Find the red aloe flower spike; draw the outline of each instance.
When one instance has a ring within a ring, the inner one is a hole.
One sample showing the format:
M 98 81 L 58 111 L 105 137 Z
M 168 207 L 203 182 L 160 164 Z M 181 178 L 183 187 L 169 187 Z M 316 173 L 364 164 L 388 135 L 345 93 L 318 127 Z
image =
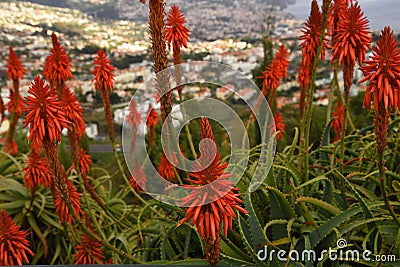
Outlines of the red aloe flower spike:
M 75 213 L 79 218 L 82 216 L 83 212 L 80 207 L 80 195 L 77 191 L 75 187 L 69 179 L 64 167 L 59 160 L 58 153 L 57 144 L 53 142 L 47 138 L 43 141 L 44 153 L 46 158 L 51 172 L 52 178 L 52 182 L 51 189 L 54 201 L 54 205 L 62 223 L 68 222 L 73 224 L 74 220 L 74 216 L 70 214 L 69 205 L 73 209 Z
M 64 82 L 73 77 L 71 71 L 72 64 L 69 58 L 54 32 L 52 34 L 52 48 L 50 54 L 46 59 L 45 64 L 43 71 L 44 78 L 51 84 L 51 86 L 57 89 L 57 94 L 60 99 L 62 95 L 62 91 L 64 88 Z
M 61 101 L 61 104 L 66 115 L 66 118 L 71 122 L 69 131 L 68 132 L 68 136 L 69 140 L 72 159 L 73 164 L 77 163 L 80 160 L 78 156 L 78 152 L 80 148 L 80 141 L 85 132 L 85 123 L 83 117 L 83 109 L 79 102 L 76 98 L 72 93 L 69 88 L 65 87 L 63 90 Z
M 26 188 L 31 189 L 29 188 L 37 189 L 42 183 L 46 188 L 50 188 L 52 184 L 52 180 L 48 164 L 46 158 L 41 158 L 39 154 L 36 151 L 32 150 L 29 154 L 26 164 L 26 167 L 22 170 L 25 171 L 24 176 L 24 180 Z
M 7 106 L 7 108 L 10 114 L 11 114 L 10 125 L 6 135 L 4 149 L 5 152 L 11 154 L 9 155 L 14 155 L 18 154 L 18 147 L 15 141 L 13 140 L 15 131 L 18 121 L 19 117 L 22 115 L 24 107 L 24 102 L 22 98 L 19 93 L 19 88 L 15 87 L 18 90 L 12 89 L 10 89 L 10 100 Z M 17 79 L 17 85 L 15 86 L 19 86 L 19 83 Z
M 312 2 L 310 15 L 305 24 L 305 26 L 302 30 L 302 34 L 299 39 L 302 41 L 300 45 L 302 52 L 305 66 L 312 68 L 316 56 L 322 29 L 322 15 L 319 8 L 317 1 L 313 0 Z M 321 59 L 324 60 L 325 50 L 328 47 L 326 38 L 324 38 L 322 48 L 321 55 Z
M 84 111 L 79 102 L 69 88 L 65 87 L 63 91 L 63 94 L 61 100 L 61 104 L 63 108 L 67 121 L 68 119 L 71 123 L 71 127 L 69 128 L 73 128 L 80 138 L 84 135 L 85 131 L 85 123 L 83 117 L 83 111 Z
M 77 156 L 77 163 L 79 167 L 79 171 L 80 171 L 84 186 L 91 196 L 92 198 L 100 207 L 105 208 L 104 204 L 103 202 L 94 189 L 88 178 L 87 174 L 89 173 L 92 163 L 91 157 L 86 151 L 79 147 L 78 149 Z M 74 161 L 72 164 L 72 169 L 77 169 L 76 164 Z
M 279 132 L 276 136 L 276 137 L 278 140 L 282 138 L 285 131 L 285 127 L 284 120 L 279 111 L 277 111 L 274 116 L 275 124 L 276 127 L 276 131 L 280 131 Z
M 29 263 L 29 258 L 28 260 L 27 254 L 33 256 L 34 254 L 29 248 L 29 242 L 26 238 L 29 232 L 20 230 L 20 226 L 17 226 L 13 220 L 5 210 L 1 210 L 0 213 L 0 265 L 3 266 L 23 265 L 23 263 Z
M 166 39 L 170 47 L 171 43 L 172 43 L 174 50 L 183 46 L 187 48 L 187 42 L 190 36 L 190 32 L 188 28 L 184 24 L 186 23 L 185 18 L 181 11 L 177 5 L 173 5 L 170 10 L 168 15 L 168 19 L 166 25 Z
M 263 75 L 256 77 L 263 79 L 262 88 L 261 94 L 259 95 L 254 107 L 254 111 L 257 111 L 262 102 L 263 98 L 269 94 L 268 102 L 271 106 L 274 100 L 275 102 L 275 97 L 276 91 L 278 87 L 283 76 L 286 75 L 289 62 L 287 51 L 282 45 L 274 57 L 270 65 L 267 66 L 266 70 L 261 73 Z
M 298 81 L 300 88 L 300 118 L 302 118 L 305 110 L 305 106 L 306 104 L 305 102 L 307 90 L 311 82 L 310 74 L 309 70 L 311 69 L 308 66 L 304 65 L 304 61 L 303 60 L 298 70 Z
M 45 138 L 51 142 L 59 141 L 62 129 L 64 127 L 68 128 L 70 123 L 66 118 L 64 111 L 61 107 L 60 101 L 58 101 L 54 91 L 49 88 L 39 76 L 36 76 L 30 87 L 28 92 L 30 95 L 26 97 L 26 105 L 24 111 L 28 112 L 28 113 L 25 119 L 24 127 L 29 126 L 29 135 L 28 139 L 32 142 L 32 150 L 40 151 Z
M 114 84 L 114 73 L 115 67 L 111 65 L 110 61 L 107 57 L 106 53 L 102 50 L 98 50 L 97 56 L 94 62 L 95 66 L 95 68 L 92 72 L 93 75 L 95 75 L 95 78 L 93 79 L 95 87 L 100 93 L 103 93 L 108 90 L 112 91 Z
M 269 66 L 267 66 L 266 70 L 261 73 L 263 74 L 257 78 L 263 78 L 263 92 L 273 91 L 277 89 L 281 80 L 283 72 L 279 61 L 277 60 L 273 60 Z
M 288 69 L 289 65 L 289 54 L 287 50 L 284 45 L 281 45 L 275 56 L 275 60 L 280 63 L 281 69 L 281 75 L 279 76 L 286 78 L 287 76 Z
M 80 244 L 75 247 L 76 252 L 73 256 L 75 259 L 75 265 L 103 264 L 104 257 L 104 253 L 101 242 L 95 239 L 85 232 L 82 235 Z M 87 215 L 86 217 L 85 224 L 90 231 L 94 232 L 90 221 Z
M 175 67 L 176 81 L 179 86 L 177 88 L 179 96 L 182 102 L 182 96 L 183 86 L 181 85 L 182 81 L 182 69 L 180 65 L 181 63 L 181 46 L 187 47 L 187 44 L 190 33 L 189 29 L 184 26 L 185 22 L 186 22 L 184 16 L 180 10 L 178 6 L 174 5 L 171 9 L 168 15 L 168 20 L 166 26 L 166 38 L 168 42 L 169 48 L 173 43 L 173 59 Z
M 133 190 L 138 193 L 142 190 L 146 190 L 146 185 L 147 179 L 143 170 L 139 164 L 137 160 L 135 160 L 135 167 L 130 178 L 130 184 Z
M 365 61 L 366 65 L 360 68 L 365 76 L 360 82 L 369 81 L 365 95 L 364 102 L 364 106 L 370 108 L 371 102 L 371 94 L 374 94 L 373 98 L 375 113 L 374 124 L 375 122 L 375 137 L 377 145 L 380 188 L 385 205 L 391 216 L 399 226 L 400 222 L 390 203 L 389 194 L 387 187 L 388 182 L 385 177 L 385 159 L 384 154 L 386 146 L 389 124 L 390 112 L 395 111 L 400 108 L 399 100 L 400 82 L 400 50 L 399 45 L 390 27 L 387 26 L 382 30 L 380 38 L 373 50 L 370 60 Z M 392 186 L 389 183 L 389 188 Z
M 398 47 L 398 43 L 391 30 L 390 27 L 386 27 L 382 30 L 380 39 L 375 47 L 373 47 L 373 53 L 370 59 L 364 62 L 366 65 L 360 68 L 365 77 L 359 83 L 369 80 L 364 99 L 364 107 L 370 108 L 372 99 L 371 94 L 373 94 L 373 98 L 375 113 L 375 129 L 376 139 L 378 146 L 378 152 L 381 154 L 385 150 L 389 121 L 390 110 L 395 110 L 400 108 L 399 98 L 400 86 L 400 50 Z
M 151 147 L 152 146 L 154 141 L 155 127 L 157 124 L 159 117 L 158 113 L 152 107 L 150 103 L 149 105 L 148 114 L 146 124 L 149 129 L 149 147 Z
M 76 254 L 72 255 L 75 257 L 75 264 L 78 265 L 101 264 L 103 263 L 104 256 L 104 252 L 102 248 L 102 244 L 97 240 L 93 238 L 86 233 L 83 233 L 80 244 L 76 246 Z
M 336 106 L 335 111 L 332 115 L 333 119 L 334 118 L 332 122 L 332 127 L 335 133 L 335 137 L 333 141 L 334 142 L 340 139 L 342 134 L 342 130 L 344 117 L 344 107 L 340 101 L 337 104 L 337 108 Z
M 159 175 L 169 181 L 174 183 L 177 182 L 174 166 L 172 164 L 167 158 L 164 153 L 163 153 L 160 159 L 157 171 L 158 171 Z
M 133 127 L 134 126 L 138 127 L 140 125 L 141 121 L 141 115 L 139 111 L 138 110 L 136 101 L 132 99 L 129 106 L 129 111 L 126 119 L 128 124 Z
M 362 65 L 369 47 L 372 39 L 368 30 L 368 21 L 365 16 L 364 18 L 360 6 L 356 3 L 350 6 L 346 11 L 342 13 L 336 29 L 337 40 L 333 48 L 332 62 L 337 59 L 344 67 L 344 73 L 345 91 L 348 92 L 352 84 L 354 68 L 357 59 L 360 65 Z
M 72 214 L 71 216 L 68 206 L 68 202 L 70 204 L 76 214 L 80 217 L 83 215 L 83 211 L 81 210 L 80 199 L 80 193 L 78 193 L 76 188 L 73 184 L 68 178 L 65 173 L 64 179 L 63 177 L 62 181 L 58 185 L 53 188 L 54 205 L 62 223 L 66 223 L 67 222 L 72 224 L 75 220 Z
M 340 18 L 347 9 L 349 4 L 349 0 L 333 0 L 333 1 L 330 12 L 330 16 L 329 16 L 327 29 L 328 29 L 330 35 L 332 36 L 331 41 L 333 47 L 338 39 L 337 31 Z
M 161 97 L 160 104 L 161 102 L 161 114 L 163 123 L 172 109 L 172 93 L 169 89 L 169 74 L 163 70 L 168 69 L 168 60 L 166 50 L 165 28 L 164 19 L 164 13 L 165 5 L 164 0 L 149 0 L 149 19 L 150 37 L 152 45 L 152 53 L 154 60 L 154 71 L 157 75 L 156 82 L 156 89 L 158 93 Z
M 9 55 L 7 67 L 7 73 L 8 79 L 15 81 L 16 80 L 22 79 L 25 72 L 25 71 L 18 57 L 14 51 L 12 46 L 10 46 L 9 49 Z
M 15 91 L 14 89 L 10 89 L 10 94 L 9 99 L 10 99 L 7 105 L 7 109 L 10 114 L 14 112 L 18 118 L 21 116 L 24 110 L 24 103 L 23 99 L 19 93 L 18 92 L 18 97 L 16 97 Z M 15 104 L 15 100 L 17 99 L 17 101 Z
M 126 120 L 127 118 L 127 122 L 131 127 L 132 133 L 131 138 L 132 138 L 130 146 L 130 150 L 131 156 L 134 151 L 136 143 L 137 133 L 139 127 L 141 122 L 141 115 L 138 110 L 136 101 L 132 99 L 129 106 L 129 110 Z
M 79 148 L 78 155 L 79 170 L 84 177 L 89 172 L 91 167 L 90 167 L 92 163 L 91 156 L 87 154 L 87 152 L 81 148 Z M 76 169 L 75 163 L 72 163 L 72 168 L 75 169 Z
M 381 38 L 373 49 L 373 53 L 370 59 L 365 61 L 365 66 L 361 67 L 360 69 L 363 73 L 365 77 L 359 83 L 369 81 L 365 94 L 363 107 L 371 108 L 372 93 L 373 95 L 374 108 L 377 112 L 380 104 L 386 109 L 392 108 L 394 110 L 400 107 L 399 97 L 400 83 L 400 50 L 398 47 L 398 43 L 391 30 L 390 27 L 385 27 L 381 34 Z
M 233 183 L 227 179 L 232 175 L 224 171 L 229 164 L 221 164 L 219 152 L 217 152 L 211 163 L 207 167 L 204 161 L 200 161 L 198 166 L 194 166 L 198 171 L 194 171 L 189 174 L 191 178 L 186 180 L 194 184 L 184 186 L 192 189 L 191 193 L 181 199 L 181 203 L 185 206 L 190 206 L 185 210 L 186 214 L 185 218 L 180 221 L 179 225 L 191 220 L 206 243 L 206 260 L 211 264 L 217 264 L 219 256 L 219 235 L 221 228 L 221 223 L 223 223 L 223 232 L 227 236 L 228 230 L 232 228 L 232 218 L 236 217 L 234 209 L 246 214 L 248 212 L 239 206 L 242 202 L 237 193 L 238 189 L 233 187 Z M 200 123 L 202 140 L 205 138 L 215 140 L 212 130 L 207 118 L 203 117 Z M 200 158 L 210 158 L 208 149 L 202 149 Z M 214 197 L 217 195 L 221 197 L 205 205 L 209 196 Z M 209 185 L 206 189 L 197 186 L 199 185 Z
M 17 143 L 13 140 L 9 141 L 6 141 L 4 145 L 4 151 L 9 154 L 12 155 L 17 155 L 18 153 L 18 148 Z
M 108 59 L 106 54 L 103 50 L 99 50 L 96 58 L 94 62 L 96 68 L 91 72 L 95 77 L 93 81 L 95 82 L 95 88 L 100 92 L 103 102 L 103 106 L 105 111 L 106 123 L 110 139 L 113 143 L 115 142 L 114 131 L 113 117 L 108 91 L 113 89 L 114 77 L 114 72 L 115 68 L 110 64 L 110 60 Z
M 10 89 L 10 99 L 9 103 L 7 107 L 10 114 L 11 114 L 10 125 L 6 135 L 5 146 L 5 151 L 13 155 L 18 154 L 18 148 L 16 144 L 13 140 L 15 130 L 18 120 L 22 113 L 23 106 L 23 102 L 19 93 L 19 80 L 23 78 L 24 69 L 19 59 L 11 46 L 9 48 L 9 55 L 7 67 L 7 77 L 13 81 L 13 89 Z M 0 105 L 1 121 L 3 120 L 4 114 L 4 104 L 1 98 Z

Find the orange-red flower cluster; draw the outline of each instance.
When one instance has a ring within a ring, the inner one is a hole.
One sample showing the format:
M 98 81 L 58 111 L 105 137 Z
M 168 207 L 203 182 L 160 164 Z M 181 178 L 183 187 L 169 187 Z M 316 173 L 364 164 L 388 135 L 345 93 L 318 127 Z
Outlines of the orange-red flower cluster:
M 277 60 L 273 60 L 270 65 L 267 66 L 266 70 L 261 73 L 261 76 L 257 77 L 263 79 L 263 86 L 262 90 L 264 95 L 269 91 L 273 91 L 277 89 L 279 85 L 280 81 L 282 77 L 281 65 L 280 64 Z
M 80 104 L 79 102 L 69 88 L 65 87 L 62 94 L 61 103 L 62 106 L 67 120 L 71 122 L 71 128 L 73 127 L 75 132 L 78 136 L 77 137 L 79 138 L 83 136 L 85 132 L 85 123 L 83 117 L 83 109 Z
M 134 127 L 134 126 L 138 127 L 140 125 L 141 121 L 141 115 L 137 108 L 137 104 L 135 100 L 132 99 L 129 106 L 129 111 L 127 117 L 127 122 L 130 126 Z
M 92 163 L 91 156 L 87 154 L 87 152 L 81 148 L 80 147 L 78 151 L 79 169 L 83 176 L 84 176 L 90 171 L 90 167 Z M 73 163 L 73 168 L 75 168 L 75 163 Z
M 278 88 L 280 81 L 283 77 L 286 77 L 288 69 L 289 63 L 289 55 L 285 47 L 282 45 L 277 52 L 274 57 L 270 65 L 267 66 L 266 70 L 262 72 L 262 76 L 258 77 L 263 79 L 263 92 L 265 96 L 266 91 L 275 90 Z
M 147 112 L 148 114 L 146 122 L 146 124 L 149 129 L 149 147 L 151 147 L 154 141 L 155 127 L 157 124 L 159 117 L 158 113 L 156 112 L 154 108 L 152 108 L 151 104 L 149 104 L 149 108 Z
M 7 153 L 11 155 L 15 155 L 18 154 L 18 148 L 17 143 L 13 140 L 12 140 L 9 142 L 6 141 L 5 145 L 4 143 L 4 151 Z
M 23 78 L 24 69 L 19 59 L 11 46 L 9 48 L 10 52 L 8 60 L 7 69 L 7 77 L 13 81 L 13 88 L 10 89 L 10 100 L 8 104 L 7 108 L 11 116 L 9 128 L 7 132 L 6 137 L 4 148 L 4 151 L 12 155 L 16 155 L 18 152 L 18 147 L 13 139 L 16 126 L 19 118 L 23 111 L 23 101 L 19 93 L 19 80 Z M 3 120 L 4 114 L 4 104 L 1 98 L 0 101 L 0 111 L 1 121 Z
M 21 79 L 23 78 L 24 71 L 25 72 L 23 67 L 19 59 L 11 46 L 9 48 L 9 55 L 7 67 L 7 75 L 10 80 L 14 80 Z
M 189 29 L 184 25 L 186 22 L 184 16 L 177 5 L 173 5 L 168 15 L 168 19 L 166 25 L 166 39 L 169 45 L 172 43 L 174 50 L 183 46 L 187 48 L 187 42 L 190 35 Z
M 328 22 L 328 27 L 327 27 L 332 37 L 332 45 L 335 45 L 338 35 L 334 32 L 337 32 L 338 26 L 340 19 L 343 14 L 347 9 L 348 8 L 349 0 L 333 0 L 332 6 L 331 7 L 330 14 Z
M 95 84 L 95 88 L 100 92 L 103 103 L 104 110 L 105 112 L 106 124 L 110 139 L 113 144 L 115 140 L 114 131 L 113 116 L 111 108 L 111 105 L 108 93 L 108 90 L 113 90 L 114 76 L 114 72 L 115 68 L 110 64 L 110 60 L 108 59 L 106 54 L 103 50 L 99 50 L 96 58 L 94 62 L 96 68 L 91 72 L 95 76 L 94 80 Z
M 73 185 L 72 181 L 66 177 L 61 181 L 62 185 L 55 187 L 53 196 L 54 200 L 54 205 L 62 223 L 69 222 L 71 225 L 75 220 L 72 214 L 71 215 L 68 207 L 66 203 L 70 202 L 72 208 L 79 218 L 82 216 L 83 212 L 81 209 L 80 200 L 80 195 L 77 191 L 76 187 Z
M 97 90 L 101 92 L 104 91 L 110 90 L 110 92 L 113 88 L 114 80 L 114 73 L 115 67 L 112 66 L 109 59 L 108 59 L 106 54 L 103 50 L 99 50 L 97 54 L 97 56 L 94 62 L 95 66 L 95 69 L 91 73 L 95 76 L 94 81 L 94 85 Z
M 76 254 L 72 255 L 75 257 L 75 265 L 101 264 L 103 263 L 104 256 L 104 253 L 102 249 L 102 244 L 97 240 L 85 233 L 83 233 L 80 244 L 76 246 Z
M 133 190 L 138 193 L 142 190 L 146 190 L 146 183 L 147 179 L 143 170 L 139 164 L 137 160 L 135 160 L 135 167 L 130 178 L 130 184 Z M 139 184 L 140 182 L 140 186 Z
M 75 264 L 78 265 L 99 264 L 103 264 L 104 257 L 104 253 L 101 242 L 91 237 L 88 233 L 84 232 L 82 235 L 80 244 L 75 247 L 76 252 L 73 256 L 75 259 Z M 92 232 L 93 230 L 89 218 L 86 218 L 86 225 Z
M 4 266 L 23 265 L 23 263 L 29 263 L 29 258 L 28 260 L 27 254 L 33 256 L 34 254 L 29 248 L 29 242 L 26 238 L 29 232 L 20 230 L 20 226 L 17 226 L 13 220 L 8 214 L 5 210 L 1 210 L 0 213 L 0 266 Z
M 26 163 L 26 167 L 22 170 L 26 172 L 24 174 L 24 180 L 26 188 L 32 188 L 36 189 L 38 187 L 42 184 L 47 188 L 50 188 L 52 184 L 52 179 L 47 160 L 44 158 L 40 157 L 39 153 L 32 150 L 29 155 Z
M 358 3 L 354 3 L 342 13 L 341 12 L 335 33 L 337 35 L 337 39 L 333 47 L 333 52 L 332 61 L 336 59 L 343 65 L 347 65 L 354 68 L 357 59 L 360 65 L 362 65 L 369 47 L 372 40 L 368 28 L 368 19 L 364 16 Z
M 335 137 L 333 141 L 335 142 L 337 140 L 341 138 L 342 132 L 343 123 L 344 117 L 344 107 L 340 101 L 339 101 L 332 116 L 334 118 L 332 122 L 332 127 L 335 133 Z
M 310 15 L 306 22 L 304 27 L 302 30 L 302 34 L 299 39 L 302 41 L 300 44 L 303 56 L 303 61 L 305 66 L 313 66 L 316 56 L 322 31 L 322 15 L 319 8 L 317 1 L 313 0 L 312 2 Z M 326 38 L 324 38 L 322 48 L 321 55 L 321 59 L 323 59 L 325 54 L 325 48 L 328 47 Z
M 359 83 L 369 81 L 365 94 L 363 106 L 369 108 L 371 107 L 372 95 L 373 94 L 374 109 L 377 111 L 380 104 L 386 109 L 392 108 L 394 110 L 400 107 L 400 50 L 398 47 L 398 43 L 390 28 L 391 27 L 385 27 L 382 31 L 380 39 L 375 47 L 373 47 L 373 54 L 370 60 L 365 60 L 365 66 L 361 67 L 360 69 L 363 73 L 365 77 Z
M 44 77 L 52 84 L 55 83 L 62 83 L 72 77 L 71 69 L 72 65 L 70 60 L 63 47 L 61 46 L 55 33 L 52 33 L 52 43 L 53 47 L 52 47 L 50 55 L 46 58 L 45 65 L 43 72 Z
M 174 167 L 172 164 L 167 158 L 163 152 L 159 162 L 158 169 L 157 169 L 160 176 L 164 178 L 169 181 L 173 182 L 177 179 L 176 178 Z
M 185 206 L 190 206 L 186 211 L 186 217 L 179 224 L 192 220 L 192 225 L 196 225 L 200 235 L 204 238 L 211 238 L 215 240 L 219 235 L 221 227 L 221 223 L 223 223 L 223 231 L 225 235 L 232 226 L 232 218 L 237 218 L 234 209 L 246 214 L 248 212 L 239 206 L 242 202 L 237 193 L 238 189 L 233 187 L 233 183 L 227 179 L 232 175 L 224 171 L 228 164 L 222 164 L 218 150 L 208 167 L 206 163 L 210 162 L 210 157 L 215 155 L 209 155 L 210 150 L 207 145 L 201 149 L 201 155 L 199 159 L 199 164 L 195 166 L 195 170 L 189 174 L 191 178 L 186 180 L 194 184 L 185 186 L 192 189 L 191 193 L 181 199 L 181 203 Z M 201 135 L 202 139 L 208 138 L 214 141 L 214 136 L 210 125 L 206 117 L 201 118 Z M 199 186 L 208 185 L 204 188 Z M 217 200 L 213 200 L 217 197 Z
M 132 154 L 134 151 L 136 143 L 137 137 L 137 132 L 140 125 L 141 121 L 142 120 L 141 115 L 137 108 L 137 104 L 135 100 L 132 99 L 129 106 L 129 111 L 126 119 L 129 126 L 130 124 L 132 132 L 131 135 L 130 153 Z
M 275 94 L 278 87 L 282 78 L 286 77 L 288 69 L 289 63 L 289 55 L 285 47 L 282 45 L 277 52 L 274 57 L 270 65 L 267 66 L 266 70 L 261 73 L 261 76 L 257 77 L 263 79 L 262 89 L 262 93 L 257 100 L 254 108 L 256 112 L 261 104 L 262 98 L 266 96 L 268 92 L 270 93 L 268 101 L 271 106 L 274 100 L 275 102 Z
M 16 116 L 20 117 L 22 114 L 24 110 L 24 103 L 23 99 L 19 93 L 18 94 L 18 98 L 15 111 Z M 9 101 L 7 105 L 7 109 L 10 114 L 14 112 L 15 95 L 15 91 L 12 89 L 10 89 L 10 92 Z
M 58 100 L 54 90 L 50 89 L 39 76 L 36 76 L 30 87 L 28 92 L 30 95 L 26 97 L 26 104 L 25 111 L 28 113 L 25 119 L 24 127 L 29 126 L 29 135 L 28 139 L 32 142 L 32 149 L 39 152 L 41 148 L 45 137 L 52 142 L 60 140 L 61 132 L 63 127 L 68 128 L 70 122 L 66 119 L 66 115 L 63 110 L 61 104 Z
M 86 233 L 82 233 L 81 243 L 75 246 L 76 252 L 73 256 L 75 259 L 75 265 L 82 264 L 84 265 L 89 264 L 103 264 L 104 258 L 104 253 L 101 242 L 95 239 Z M 92 227 L 87 220 L 86 224 L 92 232 Z
M 276 136 L 276 137 L 278 140 L 282 138 L 283 134 L 285 131 L 285 127 L 284 120 L 279 111 L 277 111 L 274 116 L 275 125 L 276 129 L 276 131 L 280 131 L 279 132 Z
M 289 54 L 287 50 L 284 45 L 281 45 L 278 50 L 274 58 L 280 65 L 281 74 L 281 78 L 286 78 L 287 76 L 288 69 L 289 65 Z

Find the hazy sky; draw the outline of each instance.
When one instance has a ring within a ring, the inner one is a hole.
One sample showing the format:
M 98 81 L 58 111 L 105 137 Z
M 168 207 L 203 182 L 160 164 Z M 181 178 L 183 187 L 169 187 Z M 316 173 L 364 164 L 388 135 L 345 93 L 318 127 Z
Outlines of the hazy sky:
M 400 31 L 400 0 L 358 0 L 359 3 L 364 13 L 368 18 L 370 22 L 370 26 L 371 30 L 381 30 L 384 26 L 389 25 L 392 29 L 396 31 Z M 296 0 L 296 5 L 290 5 L 287 10 L 288 11 L 293 14 L 297 17 L 301 19 L 307 19 L 310 11 L 311 0 Z

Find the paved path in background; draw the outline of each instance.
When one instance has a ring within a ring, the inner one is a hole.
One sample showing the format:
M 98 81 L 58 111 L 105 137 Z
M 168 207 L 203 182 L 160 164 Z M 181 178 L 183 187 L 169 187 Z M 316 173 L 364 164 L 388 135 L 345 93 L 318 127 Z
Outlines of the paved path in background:
M 103 144 L 105 145 L 99 144 L 95 144 L 97 145 L 90 145 L 89 148 L 90 153 L 106 153 L 113 152 L 112 145 L 110 144 Z
M 98 144 L 94 145 L 90 145 L 89 147 L 89 150 L 90 154 L 95 153 L 108 153 L 113 152 L 112 145 L 110 144 Z M 69 149 L 69 145 L 66 145 L 66 149 Z M 117 152 L 119 152 L 122 150 L 117 148 Z

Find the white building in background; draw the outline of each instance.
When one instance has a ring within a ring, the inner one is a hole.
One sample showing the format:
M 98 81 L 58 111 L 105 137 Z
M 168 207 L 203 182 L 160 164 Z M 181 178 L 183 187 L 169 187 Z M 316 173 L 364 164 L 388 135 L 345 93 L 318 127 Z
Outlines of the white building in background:
M 232 84 L 228 84 L 226 85 L 221 87 L 216 90 L 216 97 L 222 100 L 224 100 L 231 96 L 234 92 L 234 85 Z
M 239 91 L 233 96 L 235 100 L 243 99 L 244 101 L 248 101 L 253 97 L 256 95 L 257 92 L 258 91 L 253 88 L 244 88 Z
M 9 120 L 6 118 L 5 117 L 1 125 L 0 126 L 0 135 L 4 134 L 8 131 L 9 125 Z
M 85 132 L 88 137 L 92 139 L 95 139 L 98 135 L 98 125 L 95 123 L 87 123 L 85 128 Z
M 118 109 L 114 111 L 114 118 L 113 118 L 115 123 L 120 125 L 122 124 L 125 117 L 128 113 L 129 112 L 129 108 L 127 106 L 126 108 Z

